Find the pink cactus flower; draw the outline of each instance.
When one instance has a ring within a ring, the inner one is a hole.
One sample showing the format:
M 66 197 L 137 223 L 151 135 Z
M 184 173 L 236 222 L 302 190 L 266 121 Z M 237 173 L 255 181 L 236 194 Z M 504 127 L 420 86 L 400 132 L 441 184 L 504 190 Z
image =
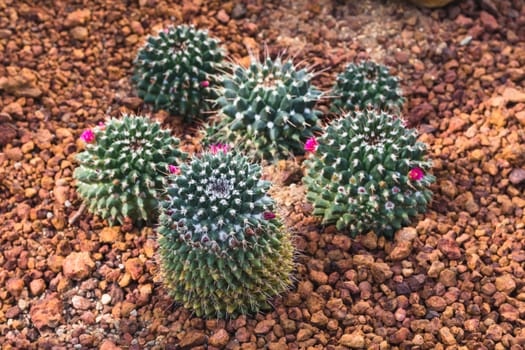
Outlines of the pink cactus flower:
M 210 84 L 209 81 L 205 80 L 200 82 L 200 86 L 206 88 L 207 86 L 208 88 Z
M 182 172 L 181 171 L 179 167 L 174 165 L 169 165 L 169 171 L 171 174 L 178 175 Z
M 422 169 L 418 167 L 414 167 L 416 168 L 411 169 L 408 174 L 409 178 L 414 181 L 418 181 L 422 179 L 424 177 L 424 173 Z
M 270 220 L 275 218 L 277 216 L 274 213 L 270 212 L 264 212 L 263 214 L 263 218 L 266 220 Z
M 81 135 L 80 137 L 83 141 L 87 143 L 91 143 L 95 141 L 95 136 L 93 130 L 89 129 L 86 129 Z
M 105 127 L 104 121 L 103 123 L 102 121 L 98 123 L 98 125 L 99 129 L 104 130 L 105 130 L 106 126 Z
M 305 151 L 309 152 L 313 152 L 312 153 L 316 151 L 318 147 L 318 143 L 315 137 L 310 137 L 305 143 L 304 147 Z
M 227 153 L 229 149 L 229 145 L 225 144 L 218 143 L 210 146 L 210 150 L 212 154 L 216 154 L 221 151 L 225 154 Z

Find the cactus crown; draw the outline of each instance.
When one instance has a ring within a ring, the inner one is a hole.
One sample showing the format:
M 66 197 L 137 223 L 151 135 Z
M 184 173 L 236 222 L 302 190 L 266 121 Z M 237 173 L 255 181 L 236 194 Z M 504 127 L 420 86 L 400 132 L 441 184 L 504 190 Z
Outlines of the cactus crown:
M 106 123 L 85 131 L 81 137 L 86 143 L 86 149 L 76 156 L 81 165 L 74 170 L 74 176 L 77 182 L 78 192 L 91 212 L 109 220 L 110 225 L 116 222 L 123 224 L 126 217 L 131 218 L 134 222 L 139 220 L 150 221 L 157 211 L 158 201 L 158 192 L 165 184 L 169 166 L 175 164 L 187 156 L 176 148 L 179 143 L 178 139 L 172 137 L 169 130 L 163 130 L 158 122 L 153 122 L 149 118 L 124 114 L 121 119 L 111 118 Z
M 348 229 L 352 235 L 373 230 L 379 235 L 391 236 L 395 230 L 410 222 L 410 218 L 425 211 L 428 202 L 431 198 L 431 193 L 427 188 L 434 180 L 433 176 L 424 173 L 431 167 L 431 162 L 424 160 L 426 145 L 416 140 L 417 134 L 416 129 L 407 129 L 399 118 L 383 112 L 365 110 L 348 114 L 328 125 L 323 135 L 318 139 L 306 164 L 308 170 L 304 181 L 307 187 L 307 199 L 314 204 L 314 215 L 322 216 L 325 224 L 335 223 L 338 229 Z
M 139 97 L 143 98 L 145 102 L 153 104 L 156 110 L 163 109 L 182 116 L 188 120 L 197 116 L 202 112 L 209 111 L 213 106 L 212 100 L 217 97 L 216 90 L 220 82 L 219 76 L 224 68 L 224 51 L 219 46 L 219 41 L 209 37 L 207 31 L 197 30 L 192 26 L 181 25 L 176 27 L 170 26 L 166 29 L 159 31 L 158 36 L 149 36 L 146 43 L 139 51 L 135 61 L 135 72 L 133 80 L 136 84 Z
M 167 194 L 162 206 L 159 231 L 162 237 L 159 241 L 162 266 L 166 283 L 175 300 L 194 310 L 198 316 L 221 317 L 256 312 L 267 306 L 267 297 L 282 293 L 290 283 L 289 277 L 293 264 L 292 259 L 293 251 L 289 236 L 273 213 L 275 203 L 266 193 L 271 184 L 260 179 L 261 169 L 259 165 L 249 163 L 246 157 L 228 151 L 221 146 L 192 159 L 190 163 L 181 165 L 179 175 L 173 176 L 172 183 L 167 189 Z
M 335 83 L 332 89 L 332 93 L 335 97 L 332 102 L 332 111 L 337 113 L 341 111 L 345 111 L 364 110 L 368 108 L 396 112 L 400 109 L 404 102 L 401 90 L 399 86 L 398 78 L 391 75 L 387 67 L 370 61 L 366 61 L 356 65 L 352 63 L 346 66 L 345 70 L 338 75 Z
M 267 57 L 263 63 L 253 59 L 248 69 L 238 65 L 232 69 L 233 73 L 225 76 L 221 96 L 217 101 L 220 106 L 220 115 L 221 119 L 207 130 L 208 139 L 236 144 L 243 151 L 251 157 L 260 160 L 270 160 L 288 157 L 294 154 L 303 154 L 302 144 L 318 130 L 318 115 L 321 113 L 314 108 L 322 93 L 309 83 L 313 75 L 305 69 L 298 70 L 291 60 L 281 61 L 281 57 L 274 60 Z

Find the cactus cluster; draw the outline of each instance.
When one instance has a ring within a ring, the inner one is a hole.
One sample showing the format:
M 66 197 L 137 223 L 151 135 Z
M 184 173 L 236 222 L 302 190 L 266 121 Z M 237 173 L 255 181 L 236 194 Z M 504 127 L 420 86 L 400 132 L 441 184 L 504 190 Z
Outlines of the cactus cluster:
M 431 166 L 431 162 L 425 160 L 426 144 L 417 141 L 417 130 L 405 128 L 402 120 L 385 112 L 370 110 L 365 110 L 347 114 L 329 124 L 320 138 L 310 140 L 304 147 L 312 153 L 306 163 L 307 171 L 304 181 L 307 187 L 307 199 L 314 205 L 314 215 L 322 216 L 324 223 L 329 224 L 335 223 L 338 229 L 346 229 L 353 235 L 374 230 L 376 234 L 391 237 L 395 230 L 409 223 L 411 218 L 425 211 L 431 196 L 428 186 L 434 181 L 434 177 L 425 173 Z
M 161 236 L 159 240 L 161 263 L 165 283 L 170 293 L 176 301 L 193 310 L 197 316 L 212 317 L 234 317 L 240 314 L 253 313 L 268 307 L 268 297 L 274 296 L 286 290 L 290 283 L 290 274 L 293 268 L 293 249 L 289 235 L 273 212 L 275 202 L 266 194 L 270 183 L 260 179 L 261 169 L 259 165 L 251 164 L 245 156 L 229 151 L 222 145 L 214 145 L 211 151 L 203 153 L 200 157 L 193 157 L 189 164 L 181 164 L 179 174 L 173 176 L 165 198 L 162 202 L 159 231 Z
M 251 157 L 258 160 L 271 160 L 285 158 L 295 154 L 303 154 L 302 144 L 318 130 L 318 112 L 314 108 L 322 93 L 311 84 L 312 74 L 306 68 L 298 69 L 291 60 L 286 60 L 266 58 L 263 62 L 253 59 L 249 67 L 236 66 L 232 69 L 232 73 L 224 76 L 223 85 L 220 95 L 217 101 L 220 106 L 219 121 L 207 129 L 207 139 L 221 142 L 234 144 Z
M 396 112 L 402 107 L 404 101 L 397 77 L 392 76 L 387 67 L 376 63 L 372 61 L 364 61 L 359 64 L 349 63 L 343 72 L 338 75 L 332 90 L 333 99 L 331 108 L 333 112 L 364 110 L 370 108 L 387 111 Z
M 158 122 L 154 122 L 145 117 L 124 114 L 120 119 L 112 118 L 92 129 L 85 130 L 81 137 L 86 144 L 85 150 L 77 155 L 79 165 L 74 172 L 79 195 L 92 213 L 99 215 L 108 220 L 111 225 L 115 223 L 124 223 L 126 218 L 130 218 L 133 222 L 142 221 L 149 221 L 157 212 L 159 191 L 165 185 L 170 165 L 173 166 L 187 156 L 178 150 L 179 140 L 171 136 L 169 130 L 163 130 Z
M 135 72 L 133 80 L 136 84 L 138 95 L 147 103 L 152 103 L 155 109 L 163 109 L 175 114 L 182 116 L 188 120 L 200 116 L 202 112 L 210 111 L 213 106 L 213 100 L 217 97 L 216 89 L 220 81 L 219 77 L 224 67 L 224 51 L 219 45 L 219 40 L 209 37 L 207 31 L 197 30 L 192 26 L 181 25 L 176 27 L 171 26 L 159 32 L 157 36 L 149 36 L 146 43 L 139 51 L 135 61 Z

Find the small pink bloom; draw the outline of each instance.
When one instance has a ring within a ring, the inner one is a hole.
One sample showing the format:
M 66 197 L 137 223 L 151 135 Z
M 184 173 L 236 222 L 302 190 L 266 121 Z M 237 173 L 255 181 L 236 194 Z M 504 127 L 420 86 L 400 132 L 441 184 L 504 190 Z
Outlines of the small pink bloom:
M 226 144 L 217 143 L 210 146 L 210 151 L 214 154 L 216 154 L 221 151 L 225 154 L 228 152 L 229 148 L 230 147 Z
M 274 213 L 270 212 L 264 212 L 263 214 L 263 218 L 266 220 L 270 220 L 275 218 L 277 216 Z
M 175 175 L 179 175 L 181 172 L 180 168 L 174 165 L 169 165 L 169 171 L 170 173 Z
M 87 143 L 91 143 L 95 141 L 95 136 L 92 130 L 90 129 L 86 129 L 81 135 L 80 137 L 83 141 Z
M 105 130 L 105 126 L 106 127 L 104 123 L 104 121 L 103 123 L 102 121 L 98 123 L 98 127 L 102 130 Z
M 318 147 L 318 143 L 315 137 L 310 137 L 305 143 L 304 147 L 305 151 L 309 152 L 313 152 L 312 153 L 316 151 Z
M 420 180 L 424 177 L 424 173 L 422 169 L 418 167 L 416 167 L 410 170 L 408 175 L 411 180 L 416 181 Z
M 210 85 L 209 81 L 205 80 L 200 82 L 200 86 L 205 88 L 209 86 Z

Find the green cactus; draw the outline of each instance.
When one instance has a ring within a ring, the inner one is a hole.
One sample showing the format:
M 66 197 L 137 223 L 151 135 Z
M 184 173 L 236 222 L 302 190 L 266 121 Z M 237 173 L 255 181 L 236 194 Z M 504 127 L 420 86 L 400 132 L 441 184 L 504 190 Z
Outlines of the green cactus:
M 126 217 L 131 218 L 134 223 L 140 220 L 150 221 L 157 216 L 158 198 L 158 193 L 166 184 L 167 178 L 166 174 L 181 160 L 187 155 L 179 151 L 177 147 L 179 140 L 171 136 L 169 130 L 163 130 L 158 122 L 153 122 L 149 118 L 124 114 L 121 119 L 111 118 L 106 123 L 85 131 L 81 137 L 86 144 L 85 150 L 76 156 L 80 164 L 75 170 L 74 174 L 79 194 L 90 211 L 108 220 L 111 225 L 117 222 L 123 224 Z
M 253 59 L 248 68 L 238 66 L 232 69 L 233 73 L 224 77 L 222 92 L 217 101 L 220 106 L 219 121 L 208 128 L 206 139 L 226 143 L 234 144 L 252 158 L 259 160 L 269 160 L 280 159 L 303 153 L 302 146 L 305 140 L 312 136 L 314 132 L 320 130 L 318 126 L 318 115 L 321 113 L 314 108 L 321 95 L 320 91 L 311 85 L 310 81 L 313 75 L 305 69 L 298 70 L 289 59 L 283 63 L 279 57 L 274 61 L 267 57 L 263 63 Z
M 201 113 L 209 111 L 213 108 L 213 100 L 218 97 L 216 91 L 220 84 L 220 76 L 224 68 L 224 51 L 219 46 L 219 41 L 209 37 L 207 31 L 197 30 L 192 26 L 181 25 L 176 27 L 171 26 L 164 30 L 159 31 L 158 36 L 149 36 L 145 45 L 139 51 L 135 61 L 135 72 L 133 80 L 136 84 L 139 97 L 143 98 L 146 103 L 153 103 L 155 110 L 162 109 L 181 116 L 188 120 L 206 115 Z
M 337 113 L 344 111 L 364 110 L 370 108 L 398 113 L 404 102 L 399 84 L 398 78 L 390 75 L 388 67 L 370 61 L 366 61 L 356 65 L 352 63 L 346 66 L 345 70 L 337 76 L 337 79 L 332 89 L 333 100 L 331 108 L 333 112 Z
M 407 129 L 399 118 L 386 113 L 372 110 L 365 110 L 347 114 L 328 125 L 323 134 L 318 140 L 310 139 L 304 147 L 312 153 L 306 162 L 307 174 L 303 180 L 307 188 L 307 198 L 314 206 L 313 215 L 323 216 L 323 223 L 330 224 L 335 223 L 339 230 L 347 229 L 353 235 L 374 230 L 376 234 L 391 237 L 396 229 L 410 223 L 411 218 L 425 211 L 432 194 L 427 188 L 435 180 L 433 176 L 425 173 L 431 166 L 431 161 L 425 160 L 426 144 L 417 141 L 417 130 Z
M 274 202 L 266 193 L 271 183 L 260 180 L 261 170 L 259 165 L 249 163 L 246 157 L 229 151 L 222 145 L 213 146 L 211 151 L 203 153 L 201 157 L 194 157 L 189 164 L 181 164 L 179 175 L 173 175 L 161 211 L 159 232 L 161 236 L 159 240 L 161 264 L 165 284 L 174 299 L 195 312 L 198 317 L 234 317 L 240 314 L 255 313 L 268 307 L 268 298 L 285 291 L 290 284 L 290 275 L 293 269 L 293 249 L 291 238 L 277 217 L 273 214 Z

